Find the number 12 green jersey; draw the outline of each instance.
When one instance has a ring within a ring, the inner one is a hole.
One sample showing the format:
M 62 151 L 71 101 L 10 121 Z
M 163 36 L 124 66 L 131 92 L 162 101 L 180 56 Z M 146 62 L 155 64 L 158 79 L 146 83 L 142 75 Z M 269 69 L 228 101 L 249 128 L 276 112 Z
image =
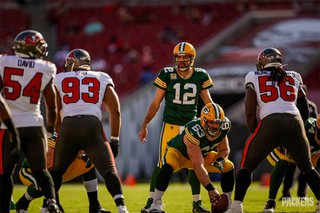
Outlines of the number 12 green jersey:
M 201 90 L 207 89 L 212 87 L 213 83 L 207 71 L 201 68 L 193 68 L 193 74 L 187 79 L 182 78 L 174 67 L 167 67 L 162 69 L 154 82 L 155 86 L 166 91 L 165 98 L 165 108 L 163 114 L 163 121 L 172 124 L 182 126 L 191 120 L 196 118 L 198 101 L 199 99 Z

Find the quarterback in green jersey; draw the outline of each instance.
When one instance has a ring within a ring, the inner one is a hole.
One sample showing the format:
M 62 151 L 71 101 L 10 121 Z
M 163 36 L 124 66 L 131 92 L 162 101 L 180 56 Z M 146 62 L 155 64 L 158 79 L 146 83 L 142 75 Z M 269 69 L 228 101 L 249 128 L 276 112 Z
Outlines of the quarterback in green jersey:
M 150 212 L 153 213 L 164 213 L 162 202 L 162 197 L 169 184 L 170 178 L 173 172 L 177 171 L 183 168 L 188 168 L 194 170 L 201 184 L 207 189 L 210 200 L 213 201 L 219 193 L 212 184 L 208 172 L 221 173 L 221 187 L 224 193 L 229 194 L 229 203 L 231 203 L 231 195 L 234 185 L 234 165 L 228 158 L 229 152 L 230 152 L 227 134 L 231 128 L 231 123 L 229 119 L 225 117 L 222 109 L 218 104 L 210 103 L 204 106 L 201 111 L 201 117 L 186 124 L 183 132 L 172 139 L 168 142 L 165 154 L 163 160 L 163 165 L 156 181 L 156 187 Z
M 155 188 L 155 181 L 162 165 L 161 159 L 163 158 L 166 147 L 169 140 L 180 133 L 183 129 L 186 123 L 196 118 L 198 101 L 200 97 L 205 104 L 212 102 L 209 89 L 213 84 L 209 74 L 203 68 L 193 68 L 194 60 L 196 56 L 196 51 L 190 43 L 186 42 L 181 42 L 175 46 L 173 51 L 174 59 L 174 67 L 166 67 L 161 70 L 157 78 L 155 79 L 154 84 L 157 88 L 153 101 L 151 102 L 140 129 L 139 134 L 140 141 L 145 144 L 148 132 L 147 127 L 150 122 L 156 114 L 163 99 L 165 99 L 165 106 L 163 114 L 163 124 L 162 128 L 159 149 L 159 160 L 157 166 L 154 170 L 151 178 L 150 187 L 150 195 L 146 205 L 141 211 L 141 213 L 148 213 L 152 202 L 152 198 Z M 193 198 L 193 212 L 210 212 L 202 207 L 200 193 L 200 183 L 194 172 L 189 170 L 188 181 L 191 186 Z

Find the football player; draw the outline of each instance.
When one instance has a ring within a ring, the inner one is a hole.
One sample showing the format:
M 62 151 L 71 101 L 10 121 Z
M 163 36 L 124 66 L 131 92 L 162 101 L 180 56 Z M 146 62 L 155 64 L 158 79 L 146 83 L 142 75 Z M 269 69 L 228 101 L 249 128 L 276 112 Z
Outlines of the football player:
M 11 143 L 12 147 L 11 149 L 13 153 L 17 153 L 17 155 L 20 151 L 20 145 L 21 147 L 20 141 L 17 130 L 16 129 L 13 124 L 11 117 L 11 113 L 6 103 L 1 94 L 0 95 L 0 122 L 2 121 L 6 126 L 9 132 L 12 136 L 11 137 Z M 16 209 L 16 207 L 12 197 L 11 195 L 10 208 L 11 209 Z M 0 147 L 0 154 L 2 151 L 2 147 Z M 1 195 L 0 193 L 0 197 L 2 197 Z M 1 188 L 3 187 L 2 185 Z
M 269 196 L 268 200 L 265 206 L 264 212 L 273 213 L 276 207 L 276 201 L 275 201 L 277 193 L 283 179 L 285 172 L 289 164 L 295 163 L 288 154 L 285 149 L 276 149 L 266 158 L 274 167 L 272 171 L 270 183 Z M 310 145 L 311 153 L 311 158 L 312 164 L 316 169 L 317 162 L 319 162 L 320 156 L 320 113 L 317 119 L 311 117 L 306 121 L 305 126 L 307 137 Z M 306 185 L 304 188 L 299 190 L 304 194 L 299 194 L 297 195 L 303 199 L 306 195 Z
M 71 163 L 77 157 L 79 150 L 84 150 L 87 155 L 105 181 L 106 188 L 112 196 L 118 209 L 118 213 L 128 213 L 124 200 L 120 179 L 117 173 L 114 158 L 118 155 L 119 147 L 119 138 L 121 123 L 121 116 L 119 99 L 114 89 L 114 85 L 111 78 L 108 74 L 98 71 L 92 71 L 90 66 L 91 60 L 89 53 L 82 49 L 74 49 L 67 54 L 65 62 L 65 72 L 60 73 L 56 76 L 55 85 L 57 91 L 58 115 L 57 129 L 59 135 L 59 139 L 56 145 L 53 168 L 51 173 L 56 187 L 56 192 L 61 187 L 63 176 Z M 101 106 L 103 103 L 109 113 L 109 120 L 111 131 L 111 138 L 110 143 L 105 143 L 107 140 L 101 122 L 102 115 Z
M 170 177 L 174 171 L 178 171 L 183 168 L 186 168 L 194 170 L 201 184 L 207 189 L 210 200 L 213 201 L 219 193 L 214 187 L 207 172 L 221 173 L 221 187 L 223 191 L 228 194 L 230 199 L 234 184 L 234 164 L 227 158 L 230 152 L 227 134 L 231 128 L 231 123 L 229 119 L 225 117 L 224 112 L 218 104 L 210 103 L 204 106 L 201 111 L 201 117 L 186 124 L 185 128 L 182 133 L 170 140 L 167 144 L 166 149 L 163 160 L 162 158 L 163 165 L 156 180 L 156 187 L 150 212 L 155 213 L 164 213 L 162 202 L 162 197 L 169 184 Z
M 282 197 L 280 199 L 282 200 L 282 198 L 285 199 L 289 197 L 291 197 L 290 190 L 290 189 L 293 185 L 295 170 L 296 170 L 296 166 L 293 162 L 293 164 L 289 164 L 287 168 L 286 166 L 283 183 Z M 300 198 L 301 197 L 305 196 L 306 184 L 307 184 L 302 174 L 301 176 L 299 170 L 298 185 L 298 190 L 297 194 Z M 312 117 L 316 119 L 318 114 L 318 110 L 316 104 L 312 101 L 308 99 L 307 98 L 309 110 L 309 117 Z M 304 83 L 303 88 L 307 95 L 307 87 Z M 319 161 L 318 170 L 319 172 L 320 167 L 320 163 Z M 317 168 L 317 166 L 314 167 Z
M 258 55 L 257 62 L 257 71 L 253 71 L 248 73 L 245 78 L 246 95 L 245 96 L 245 109 L 248 129 L 252 133 L 247 140 L 243 153 L 240 169 L 236 178 L 235 197 L 228 212 L 236 213 L 243 212 L 243 202 L 246 192 L 252 181 L 252 173 L 262 160 L 266 158 L 271 152 L 275 148 L 279 146 L 286 148 L 306 179 L 317 200 L 320 200 L 320 178 L 319 174 L 312 165 L 310 157 L 310 149 L 304 126 L 304 121 L 309 117 L 308 106 L 306 96 L 302 87 L 303 83 L 300 74 L 294 71 L 285 71 L 283 67 L 283 58 L 279 50 L 275 48 L 266 48 Z M 316 211 L 320 213 L 320 202 L 317 203 Z M 256 115 L 259 107 L 259 119 Z
M 174 67 L 166 67 L 161 70 L 157 78 L 155 79 L 154 84 L 157 88 L 154 98 L 151 102 L 140 129 L 139 134 L 140 141 L 144 144 L 147 140 L 147 136 L 148 132 L 147 127 L 156 114 L 159 109 L 161 103 L 165 98 L 165 107 L 163 113 L 163 121 L 159 149 L 159 160 L 157 165 L 153 172 L 150 182 L 150 194 L 147 202 L 141 213 L 149 212 L 150 207 L 153 201 L 152 197 L 155 189 L 155 181 L 163 164 L 161 160 L 163 158 L 168 141 L 180 133 L 183 129 L 184 125 L 196 117 L 197 113 L 197 107 L 199 98 L 201 98 L 205 104 L 212 102 L 209 90 L 212 87 L 213 83 L 207 71 L 201 68 L 194 68 L 196 53 L 195 49 L 189 42 L 181 42 L 175 46 L 173 50 L 174 62 Z M 192 212 L 210 212 L 203 207 L 201 203 L 200 190 L 200 183 L 196 175 L 193 170 L 189 170 L 188 181 L 191 186 L 193 198 L 193 207 Z
M 96 175 L 94 166 L 93 165 L 83 151 L 80 151 L 77 157 L 73 161 L 63 176 L 63 182 L 67 182 L 81 175 L 83 176 L 83 183 L 86 189 L 89 202 L 89 213 L 111 213 L 102 208 L 98 199 L 98 183 Z M 29 205 L 31 201 L 42 196 L 43 194 L 41 190 L 37 187 L 38 185 L 34 178 L 29 166 L 27 160 L 22 161 L 22 166 L 19 172 L 19 176 L 21 181 L 24 185 L 28 187 L 27 191 L 24 194 L 18 201 L 16 205 L 17 212 L 21 213 L 23 212 L 27 212 Z M 47 165 L 50 171 L 53 165 L 54 151 L 56 143 L 56 135 L 53 137 L 48 139 Z M 47 210 L 45 203 L 41 210 L 41 212 L 45 213 Z M 64 211 L 60 209 L 62 212 Z
M 16 55 L 0 55 L 0 78 L 1 92 L 9 107 L 12 113 L 12 120 L 19 133 L 21 142 L 21 149 L 29 163 L 33 174 L 47 199 L 48 207 L 48 212 L 57 212 L 59 211 L 55 198 L 53 181 L 46 167 L 46 161 L 45 154 L 47 147 L 47 139 L 46 134 L 52 134 L 55 125 L 57 112 L 56 113 L 55 89 L 54 91 L 53 79 L 56 74 L 56 66 L 51 62 L 44 60 L 47 55 L 47 44 L 41 33 L 33 30 L 27 30 L 18 34 L 15 38 L 13 48 Z M 0 162 L 2 162 L 0 175 L 1 191 L 1 200 L 0 212 L 9 212 L 9 205 L 13 186 L 11 176 L 14 168 L 19 159 L 19 155 L 13 154 L 10 150 L 10 142 L 11 138 L 8 131 L 2 129 L 1 134 L 2 153 Z M 40 110 L 40 99 L 43 95 L 46 104 L 47 120 L 47 132 L 45 131 L 43 117 Z

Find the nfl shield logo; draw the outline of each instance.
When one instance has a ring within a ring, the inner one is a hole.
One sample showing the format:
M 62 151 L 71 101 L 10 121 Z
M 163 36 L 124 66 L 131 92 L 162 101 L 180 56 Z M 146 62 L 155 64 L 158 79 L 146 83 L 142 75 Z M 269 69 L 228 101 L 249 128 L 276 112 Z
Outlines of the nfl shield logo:
M 177 78 L 177 74 L 175 73 L 171 73 L 170 76 L 171 81 L 172 80 L 176 80 Z

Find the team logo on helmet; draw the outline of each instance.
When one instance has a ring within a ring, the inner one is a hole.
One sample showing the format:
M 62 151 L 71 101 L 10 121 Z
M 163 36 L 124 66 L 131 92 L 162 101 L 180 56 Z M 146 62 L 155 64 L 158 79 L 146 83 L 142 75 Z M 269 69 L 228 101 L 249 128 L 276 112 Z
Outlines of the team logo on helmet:
M 90 55 L 86 50 L 80 49 L 75 49 L 71 51 L 67 54 L 67 55 L 65 63 L 65 71 L 71 71 L 82 70 L 89 70 L 91 61 Z
M 221 129 L 223 124 L 225 121 L 224 111 L 223 110 L 218 104 L 214 103 L 208 103 L 203 107 L 201 111 L 201 115 L 200 119 L 201 125 L 207 134 L 213 138 L 217 138 L 221 133 Z
M 281 54 L 279 50 L 275 48 L 269 47 L 260 52 L 257 58 L 257 62 L 256 64 L 257 70 L 262 70 L 266 68 L 273 67 L 283 67 L 283 59 Z
M 16 55 L 23 58 L 43 58 L 47 56 L 48 52 L 47 53 L 47 48 L 48 46 L 41 33 L 38 32 L 33 30 L 25 30 L 27 31 L 23 31 L 17 35 L 14 41 L 13 49 L 14 49 Z

